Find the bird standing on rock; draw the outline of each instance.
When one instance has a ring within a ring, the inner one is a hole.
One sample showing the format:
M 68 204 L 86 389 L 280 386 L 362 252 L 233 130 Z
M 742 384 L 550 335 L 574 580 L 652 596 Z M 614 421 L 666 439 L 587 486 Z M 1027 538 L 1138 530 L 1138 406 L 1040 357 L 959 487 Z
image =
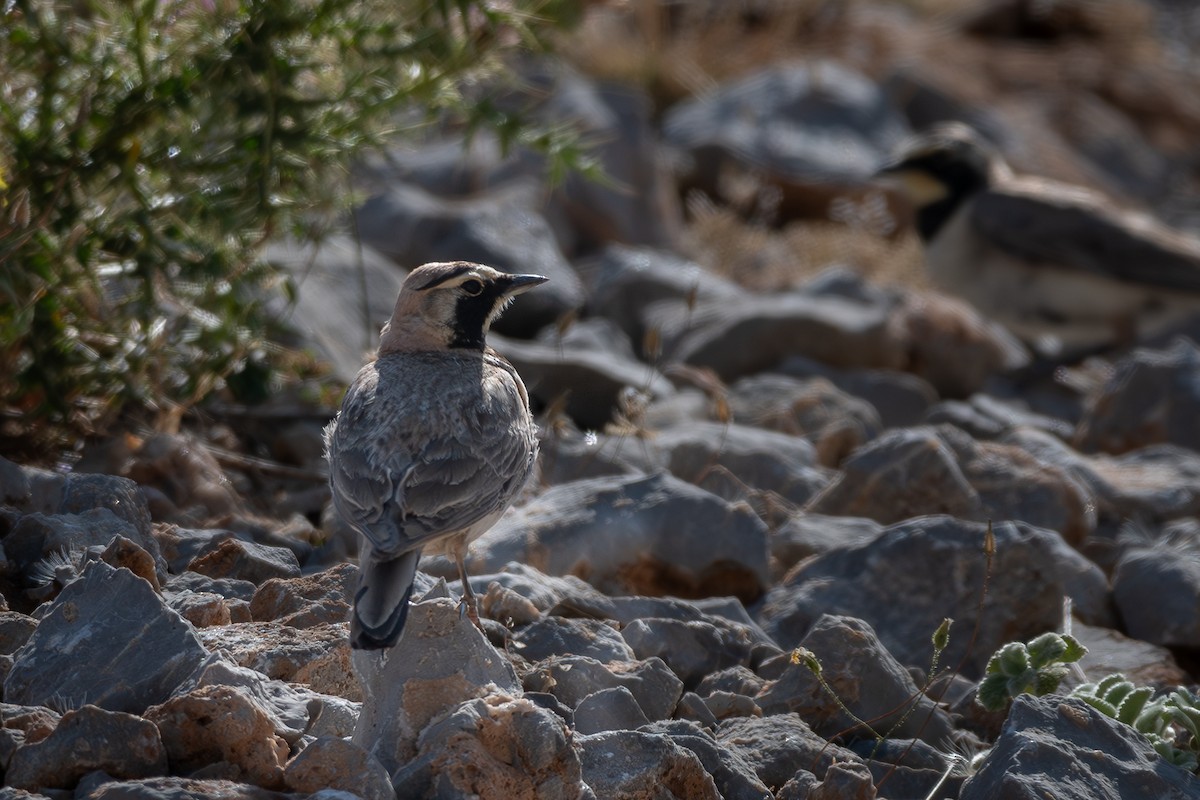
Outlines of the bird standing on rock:
M 340 412 L 324 431 L 334 508 L 366 540 L 351 620 L 351 646 L 358 649 L 381 649 L 396 645 L 404 626 L 421 551 L 436 547 L 455 558 L 462 582 L 464 603 L 474 622 L 478 623 L 477 608 L 462 561 L 469 543 L 493 525 L 520 492 L 532 471 L 538 447 L 525 387 L 513 366 L 485 345 L 488 328 L 514 297 L 548 280 L 544 276 L 508 274 L 469 262 L 430 263 L 413 270 L 404 281 L 391 318 L 382 330 L 376 359 L 362 368 L 347 391 Z
M 1114 209 L 1102 196 L 1084 188 L 1028 176 L 1016 176 L 1000 156 L 968 126 L 947 122 L 919 137 L 878 174 L 881 182 L 898 190 L 916 209 L 916 228 L 924 242 L 930 275 L 938 286 L 964 298 L 1047 355 L 1076 354 L 1156 335 L 1200 313 L 1200 242 L 1143 215 Z

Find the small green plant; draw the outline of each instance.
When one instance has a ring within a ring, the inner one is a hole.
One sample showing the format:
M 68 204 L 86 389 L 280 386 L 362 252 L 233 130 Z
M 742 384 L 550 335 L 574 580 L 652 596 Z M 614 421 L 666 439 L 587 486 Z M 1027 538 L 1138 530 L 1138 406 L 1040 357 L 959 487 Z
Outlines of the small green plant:
M 1055 691 L 1070 669 L 1068 665 L 1079 660 L 1087 653 L 1087 649 L 1070 635 L 1050 632 L 1040 635 L 1028 643 L 1012 642 L 1005 645 L 990 658 L 977 693 L 977 702 L 990 711 L 1004 710 L 1017 694 L 1028 693 L 1039 696 Z
M 1097 682 L 1080 685 L 1071 693 L 1106 715 L 1132 727 L 1148 739 L 1156 751 L 1169 762 L 1194 773 L 1200 768 L 1200 698 L 1182 686 L 1155 698 L 1155 689 L 1145 686 L 1136 686 L 1122 674 L 1112 674 Z

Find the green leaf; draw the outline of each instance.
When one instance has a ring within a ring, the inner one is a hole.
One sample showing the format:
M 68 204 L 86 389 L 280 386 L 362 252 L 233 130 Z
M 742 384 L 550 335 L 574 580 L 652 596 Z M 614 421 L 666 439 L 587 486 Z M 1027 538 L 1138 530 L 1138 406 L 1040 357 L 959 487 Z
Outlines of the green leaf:
M 1067 649 L 1067 644 L 1059 634 L 1051 632 L 1040 635 L 1028 644 L 1028 652 L 1029 660 L 1035 668 L 1043 666 L 1057 660 Z

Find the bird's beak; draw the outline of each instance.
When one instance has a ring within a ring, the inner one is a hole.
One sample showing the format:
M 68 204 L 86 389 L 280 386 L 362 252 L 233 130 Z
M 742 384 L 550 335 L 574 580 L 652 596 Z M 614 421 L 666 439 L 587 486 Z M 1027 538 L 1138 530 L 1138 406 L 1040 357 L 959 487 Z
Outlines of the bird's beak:
M 945 185 L 924 171 L 907 167 L 902 164 L 887 165 L 879 170 L 872 179 L 872 182 L 899 196 L 906 198 L 918 206 L 935 203 L 947 196 L 948 191 Z
M 504 294 L 510 297 L 521 294 L 547 281 L 548 277 L 535 274 L 516 274 L 507 276 Z

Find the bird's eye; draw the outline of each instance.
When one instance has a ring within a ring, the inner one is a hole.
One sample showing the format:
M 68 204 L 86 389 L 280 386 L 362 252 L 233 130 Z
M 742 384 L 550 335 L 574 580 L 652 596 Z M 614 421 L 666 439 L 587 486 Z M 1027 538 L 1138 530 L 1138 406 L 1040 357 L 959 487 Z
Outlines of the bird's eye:
M 481 294 L 484 288 L 482 283 L 478 280 L 474 279 L 464 281 L 461 285 L 462 291 L 471 296 L 477 296 Z

